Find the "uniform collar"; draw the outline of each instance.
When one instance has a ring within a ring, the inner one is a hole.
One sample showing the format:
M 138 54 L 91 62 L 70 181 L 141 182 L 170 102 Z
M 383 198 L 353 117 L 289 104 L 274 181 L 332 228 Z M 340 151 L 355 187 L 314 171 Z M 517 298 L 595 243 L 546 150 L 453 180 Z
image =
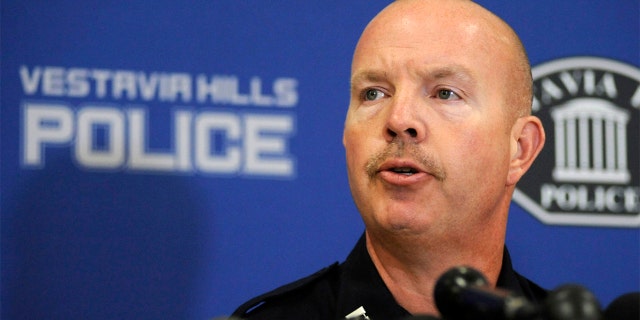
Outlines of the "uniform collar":
M 373 263 L 366 248 L 366 242 L 364 234 L 363 234 L 350 254 L 342 265 L 340 277 L 341 279 L 338 295 L 337 304 L 337 319 L 342 319 L 348 314 L 360 307 L 364 307 L 367 316 L 373 320 L 380 319 L 398 319 L 411 315 L 407 311 L 398 304 L 384 283 Z
M 384 283 L 373 263 L 366 248 L 365 236 L 363 233 L 352 251 L 342 265 L 340 275 L 341 280 L 339 289 L 336 309 L 337 313 L 337 319 L 344 319 L 344 317 L 360 307 L 364 307 L 367 316 L 373 320 L 380 319 L 399 319 L 412 315 L 398 304 Z M 527 284 L 513 269 L 510 256 L 505 246 L 503 254 L 502 268 L 498 278 L 497 286 L 507 290 L 524 296 L 530 299 L 535 298 Z

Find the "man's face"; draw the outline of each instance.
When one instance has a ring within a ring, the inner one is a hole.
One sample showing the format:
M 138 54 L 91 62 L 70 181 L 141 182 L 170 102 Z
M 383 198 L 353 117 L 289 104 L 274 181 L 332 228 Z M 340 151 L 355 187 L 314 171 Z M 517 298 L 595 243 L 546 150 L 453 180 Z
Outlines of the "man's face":
M 511 60 L 491 35 L 491 27 L 473 19 L 459 20 L 445 14 L 406 11 L 379 16 L 366 30 L 357 46 L 353 59 L 351 98 L 345 125 L 343 141 L 346 151 L 349 180 L 355 202 L 368 228 L 412 234 L 430 230 L 444 234 L 457 230 L 480 228 L 498 215 L 505 219 L 511 193 L 507 181 L 508 165 L 514 148 L 511 139 L 511 124 L 505 112 L 505 96 L 510 89 L 503 76 L 506 71 L 502 64 Z

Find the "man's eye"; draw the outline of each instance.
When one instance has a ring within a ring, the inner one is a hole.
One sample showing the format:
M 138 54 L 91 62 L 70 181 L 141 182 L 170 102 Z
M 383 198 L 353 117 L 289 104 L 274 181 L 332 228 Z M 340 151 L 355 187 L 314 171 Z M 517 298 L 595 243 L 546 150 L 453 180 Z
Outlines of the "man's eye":
M 363 99 L 367 101 L 374 101 L 379 99 L 385 96 L 385 94 L 381 91 L 377 89 L 368 89 L 363 92 Z
M 456 93 L 451 90 L 447 89 L 439 89 L 437 93 L 437 97 L 440 99 L 447 100 L 458 99 L 460 98 Z

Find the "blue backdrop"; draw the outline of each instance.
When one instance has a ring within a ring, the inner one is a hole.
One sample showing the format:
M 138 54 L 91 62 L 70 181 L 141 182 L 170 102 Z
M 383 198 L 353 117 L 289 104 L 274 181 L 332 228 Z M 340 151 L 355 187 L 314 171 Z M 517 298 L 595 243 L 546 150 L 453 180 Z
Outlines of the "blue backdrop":
M 349 75 L 352 50 L 364 25 L 390 1 L 382 0 L 320 1 L 45 1 L 2 0 L 1 7 L 0 199 L 2 278 L 2 319 L 206 319 L 229 314 L 237 305 L 255 295 L 344 259 L 364 229 L 348 189 L 341 137 L 349 96 Z M 612 195 L 612 201 L 627 201 L 627 225 L 609 226 L 570 224 L 557 225 L 543 222 L 518 202 L 512 205 L 507 242 L 518 270 L 548 288 L 574 281 L 591 288 L 604 306 L 621 293 L 640 289 L 640 232 L 637 225 L 638 155 L 638 98 L 630 98 L 628 131 L 631 179 L 620 187 L 629 192 Z M 638 88 L 640 59 L 640 4 L 635 0 L 599 1 L 514 1 L 486 0 L 477 1 L 505 19 L 520 34 L 534 67 L 557 59 L 581 56 L 606 58 L 623 64 L 632 76 L 631 89 Z M 546 148 L 553 150 L 553 142 L 548 140 Z

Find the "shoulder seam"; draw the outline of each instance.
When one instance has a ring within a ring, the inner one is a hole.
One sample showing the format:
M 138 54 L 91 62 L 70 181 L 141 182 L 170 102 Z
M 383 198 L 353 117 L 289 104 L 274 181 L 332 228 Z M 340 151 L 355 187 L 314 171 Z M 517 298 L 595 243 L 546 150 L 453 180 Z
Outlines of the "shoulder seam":
M 284 285 L 261 295 L 254 297 L 241 305 L 233 312 L 232 317 L 238 317 L 242 318 L 247 316 L 251 312 L 266 302 L 270 299 L 277 297 L 304 287 L 307 285 L 312 283 L 333 271 L 336 270 L 340 263 L 336 262 L 331 265 L 321 269 L 318 271 L 308 276 Z

